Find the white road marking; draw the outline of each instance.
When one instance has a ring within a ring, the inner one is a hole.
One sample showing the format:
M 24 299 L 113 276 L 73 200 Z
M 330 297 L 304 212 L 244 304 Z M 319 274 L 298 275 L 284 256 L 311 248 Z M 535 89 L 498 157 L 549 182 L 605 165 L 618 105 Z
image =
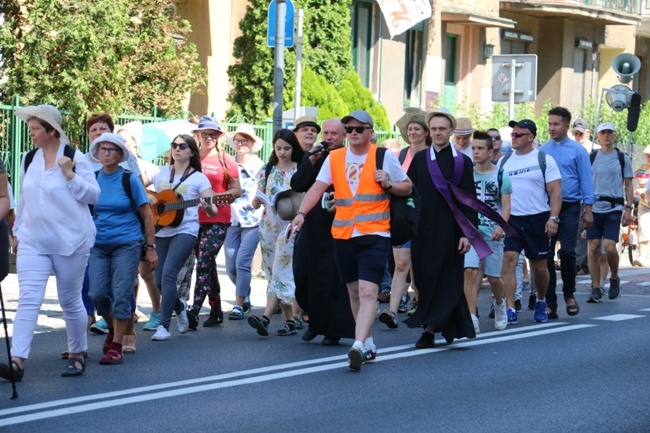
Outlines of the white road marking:
M 642 309 L 639 311 L 650 311 L 650 308 L 645 308 L 647 309 Z
M 48 402 L 4 410 L 0 411 L 0 415 L 14 415 L 18 412 L 34 411 L 67 405 L 71 406 L 0 419 L 0 426 L 12 425 L 77 413 L 81 413 L 118 406 L 225 388 L 268 381 L 343 368 L 347 368 L 346 355 L 335 356 L 260 368 L 189 380 L 100 394 Z M 422 355 L 459 348 L 477 346 L 587 328 L 597 326 L 588 324 L 561 326 L 563 322 L 556 325 L 542 324 L 534 326 L 508 329 L 504 331 L 484 334 L 482 338 L 457 340 L 454 344 L 428 349 L 414 349 L 412 345 L 397 346 L 380 350 L 379 356 L 375 362 L 380 362 Z M 277 371 L 323 363 L 327 364 L 286 371 Z M 536 330 L 520 333 L 526 328 Z M 237 377 L 255 375 L 259 375 L 231 380 Z M 141 394 L 128 397 L 121 396 L 137 393 Z M 487 334 L 493 334 L 495 338 L 489 338 Z M 384 353 L 398 352 L 390 356 Z M 196 386 L 186 387 L 189 383 Z M 92 403 L 87 402 L 92 400 L 99 400 Z M 217 380 L 222 382 L 209 383 Z M 176 387 L 176 389 L 162 389 Z M 75 405 L 75 403 L 87 403 Z
M 614 322 L 646 317 L 646 316 L 642 315 L 622 314 L 615 314 L 613 315 L 597 317 L 591 318 L 595 320 L 614 321 Z
M 648 282 L 637 283 L 638 286 L 650 286 L 650 281 L 646 281 Z

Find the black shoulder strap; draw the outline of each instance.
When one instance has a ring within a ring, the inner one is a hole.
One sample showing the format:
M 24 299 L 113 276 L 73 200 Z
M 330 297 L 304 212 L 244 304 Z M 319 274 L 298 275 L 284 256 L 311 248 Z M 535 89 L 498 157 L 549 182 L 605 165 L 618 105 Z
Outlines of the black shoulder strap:
M 28 168 L 32 162 L 37 149 L 33 149 L 26 154 L 25 158 L 24 169 L 26 173 Z M 66 144 L 64 148 L 64 155 L 72 160 L 74 160 L 76 149 L 71 146 Z M 75 171 L 74 167 L 72 171 Z
M 497 177 L 498 183 L 498 195 L 501 196 L 502 185 L 503 177 L 503 172 L 504 172 L 503 168 L 498 168 L 498 179 Z
M 267 163 L 265 169 L 265 180 L 267 180 L 270 175 L 273 168 L 273 165 L 269 163 Z
M 24 165 L 24 169 L 25 173 L 26 173 L 33 160 L 35 154 L 37 150 L 38 149 L 34 149 L 30 151 L 25 155 Z
M 398 159 L 400 164 L 401 164 L 405 161 L 409 148 L 407 147 L 402 149 L 401 148 Z
M 616 151 L 618 156 L 619 162 L 621 169 L 621 175 L 623 179 L 624 180 L 625 180 L 624 173 L 625 161 L 625 157 L 624 153 L 617 148 L 615 148 Z
M 504 156 L 501 160 L 500 165 L 499 163 L 499 168 L 502 169 L 505 164 L 512 154 L 512 151 L 504 155 Z
M 383 147 L 378 147 L 376 153 L 376 168 L 379 170 L 383 168 L 383 163 L 385 155 L 387 149 Z
M 545 177 L 547 164 L 546 161 L 546 153 L 541 150 L 539 150 L 538 155 L 538 161 L 540 168 L 542 172 L 544 184 L 546 184 L 546 175 Z
M 592 166 L 594 162 L 598 152 L 598 150 L 592 150 L 590 153 L 590 163 Z

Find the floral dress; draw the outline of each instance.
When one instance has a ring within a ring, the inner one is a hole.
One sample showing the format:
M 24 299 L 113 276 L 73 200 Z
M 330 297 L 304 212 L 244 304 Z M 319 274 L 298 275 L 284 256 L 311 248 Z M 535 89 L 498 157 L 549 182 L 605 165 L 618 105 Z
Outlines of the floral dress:
M 260 222 L 260 243 L 262 258 L 262 266 L 268 281 L 267 296 L 276 295 L 281 302 L 288 305 L 292 303 L 295 297 L 295 285 L 292 266 L 294 243 L 293 239 L 286 241 L 285 233 L 290 221 L 281 220 L 272 207 L 266 206 Z M 297 170 L 297 165 L 288 172 L 283 172 L 274 166 L 270 173 L 269 178 L 265 180 L 265 166 L 258 173 L 259 184 L 272 203 L 277 193 L 290 189 L 290 180 Z

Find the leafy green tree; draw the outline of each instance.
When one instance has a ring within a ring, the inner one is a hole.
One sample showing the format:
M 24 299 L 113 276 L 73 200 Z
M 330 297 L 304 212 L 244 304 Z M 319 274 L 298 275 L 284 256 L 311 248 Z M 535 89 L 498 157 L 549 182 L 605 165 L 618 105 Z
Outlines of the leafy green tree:
M 340 90 L 340 94 L 348 107 L 349 112 L 359 109 L 366 110 L 373 118 L 375 125 L 375 129 L 380 130 L 390 130 L 390 122 L 385 107 L 379 103 L 376 102 L 370 90 L 363 86 L 357 74 L 353 71 L 349 71 L 344 77 Z
M 68 112 L 78 131 L 88 113 L 104 110 L 114 113 L 147 113 L 156 107 L 162 114 L 181 111 L 186 94 L 202 82 L 203 72 L 199 65 L 195 45 L 183 41 L 190 31 L 189 22 L 176 20 L 173 15 L 173 2 L 169 0 L 93 0 L 0 0 L 0 12 L 4 17 L 4 24 L 0 29 L 0 51 L 2 58 L 0 70 L 6 81 L 3 86 L 2 99 L 7 102 L 19 94 L 22 104 L 54 104 Z

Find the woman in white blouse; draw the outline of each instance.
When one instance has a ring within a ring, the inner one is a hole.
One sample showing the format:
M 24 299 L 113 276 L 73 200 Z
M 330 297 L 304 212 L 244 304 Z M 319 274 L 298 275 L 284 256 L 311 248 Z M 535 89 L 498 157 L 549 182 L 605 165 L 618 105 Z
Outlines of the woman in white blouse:
M 69 141 L 61 126 L 62 116 L 55 107 L 47 105 L 20 107 L 15 114 L 28 125 L 30 136 L 37 150 L 31 155 L 30 165 L 26 166 L 27 157 L 23 159 L 16 221 L 14 227 L 15 240 L 17 251 L 17 271 L 20 289 L 19 305 L 15 316 L 12 343 L 12 365 L 0 364 L 0 377 L 21 380 L 24 374 L 24 363 L 28 358 L 40 308 L 43 300 L 48 279 L 53 270 L 56 277 L 58 296 L 61 306 L 68 336 L 69 360 L 61 376 L 81 376 L 85 370 L 83 352 L 87 350 L 86 313 L 81 296 L 81 287 L 90 249 L 95 239 L 95 229 L 88 206 L 98 199 L 100 190 L 87 158 L 80 152 L 66 147 Z

